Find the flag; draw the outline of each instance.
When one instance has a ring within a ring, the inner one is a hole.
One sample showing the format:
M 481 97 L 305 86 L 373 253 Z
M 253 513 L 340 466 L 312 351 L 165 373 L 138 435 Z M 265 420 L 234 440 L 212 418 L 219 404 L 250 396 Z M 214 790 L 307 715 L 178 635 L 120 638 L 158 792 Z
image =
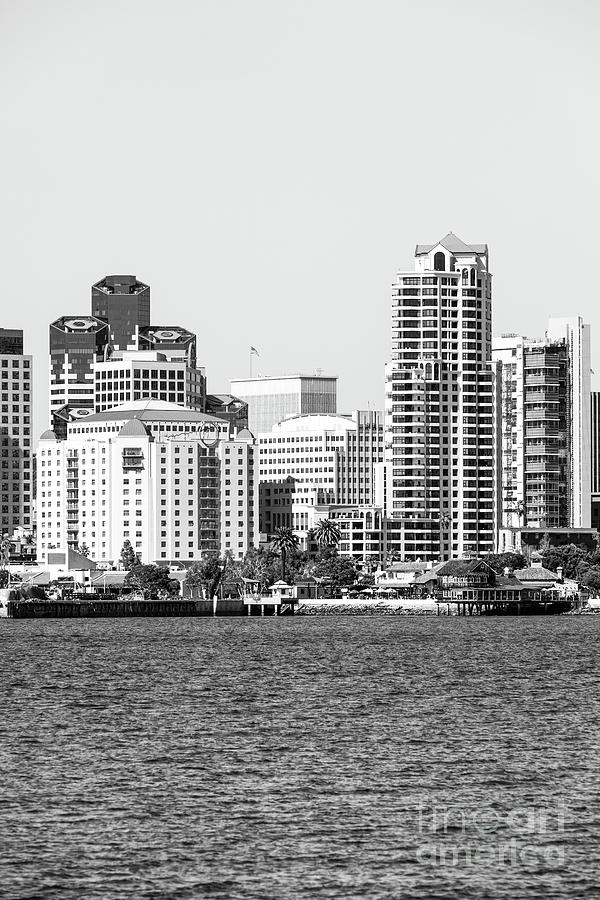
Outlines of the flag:
M 256 349 L 252 345 L 250 348 L 250 352 L 251 354 L 255 354 L 256 356 L 260 356 L 260 355 Z

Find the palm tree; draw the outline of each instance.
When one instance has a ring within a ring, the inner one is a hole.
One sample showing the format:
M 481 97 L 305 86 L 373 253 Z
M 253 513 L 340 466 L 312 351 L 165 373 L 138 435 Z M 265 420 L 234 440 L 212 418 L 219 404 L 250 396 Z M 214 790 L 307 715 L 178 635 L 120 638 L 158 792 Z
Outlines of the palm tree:
M 439 524 L 440 555 L 440 560 L 444 562 L 446 546 L 445 536 L 449 529 L 452 522 L 450 514 L 445 510 L 443 510 L 440 515 Z
M 314 528 L 314 537 L 321 550 L 325 547 L 336 547 L 341 538 L 341 531 L 339 526 L 335 521 L 328 519 L 321 519 Z
M 285 567 L 286 555 L 297 551 L 299 547 L 299 542 L 298 538 L 290 527 L 277 527 L 274 532 L 274 536 L 271 542 L 271 548 L 281 554 L 281 577 L 284 582 L 286 575 Z

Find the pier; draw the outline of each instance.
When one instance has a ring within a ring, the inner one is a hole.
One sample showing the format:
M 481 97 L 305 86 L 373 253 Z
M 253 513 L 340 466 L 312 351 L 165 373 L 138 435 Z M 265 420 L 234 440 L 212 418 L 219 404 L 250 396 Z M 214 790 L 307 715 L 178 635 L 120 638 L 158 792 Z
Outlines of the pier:
M 201 617 L 287 615 L 294 615 L 295 605 L 291 603 L 274 603 L 272 597 L 259 598 L 259 601 L 245 602 L 243 598 L 237 599 L 194 600 L 181 598 L 169 599 L 129 599 L 125 597 L 110 599 L 88 596 L 84 599 L 58 600 L 25 600 L 9 601 L 6 608 L 6 617 L 13 619 L 131 618 L 136 617 Z

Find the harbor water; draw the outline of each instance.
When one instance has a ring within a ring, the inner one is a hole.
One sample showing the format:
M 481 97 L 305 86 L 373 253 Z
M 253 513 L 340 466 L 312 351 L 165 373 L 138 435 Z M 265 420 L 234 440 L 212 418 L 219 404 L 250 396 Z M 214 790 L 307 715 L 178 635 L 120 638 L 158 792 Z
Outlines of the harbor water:
M 220 900 L 347 900 L 357 898 L 488 900 L 597 898 L 598 868 L 600 733 L 600 618 L 580 616 L 539 618 L 307 617 L 296 618 L 71 620 L 1 621 L 2 675 L 0 682 L 0 897 L 24 898 L 216 898 Z

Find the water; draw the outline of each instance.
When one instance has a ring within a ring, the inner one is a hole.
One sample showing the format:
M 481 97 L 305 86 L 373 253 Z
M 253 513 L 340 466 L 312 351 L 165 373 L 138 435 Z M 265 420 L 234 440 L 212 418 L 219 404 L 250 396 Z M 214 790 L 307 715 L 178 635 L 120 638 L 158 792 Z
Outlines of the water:
M 121 620 L 0 622 L 2 665 L 0 720 L 0 896 L 10 898 L 259 898 L 279 900 L 373 898 L 478 898 L 596 898 L 599 819 L 599 618 L 583 617 L 520 619 L 342 618 Z

